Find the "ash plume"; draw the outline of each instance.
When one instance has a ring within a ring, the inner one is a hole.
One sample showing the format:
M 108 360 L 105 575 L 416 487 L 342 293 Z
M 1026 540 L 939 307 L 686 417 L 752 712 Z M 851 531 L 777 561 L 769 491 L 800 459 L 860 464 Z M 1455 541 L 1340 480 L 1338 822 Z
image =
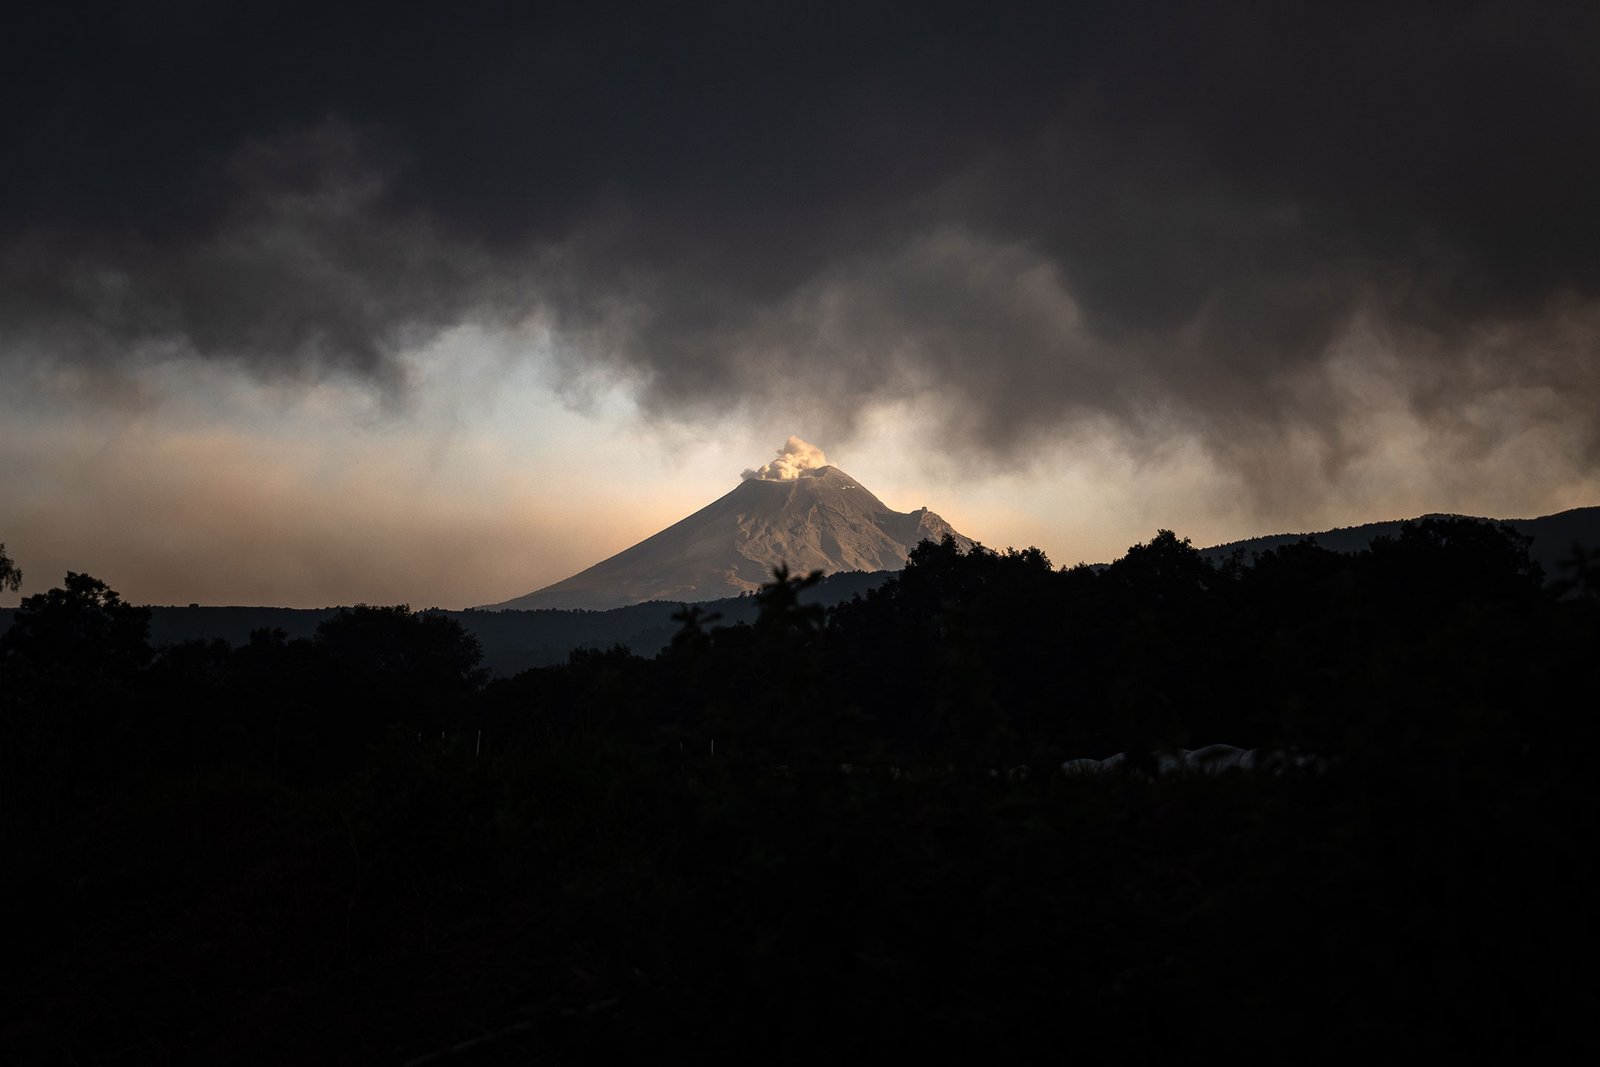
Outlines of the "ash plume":
M 741 475 L 742 480 L 764 480 L 781 481 L 798 479 L 806 472 L 827 466 L 827 460 L 822 450 L 798 437 L 791 435 L 783 447 L 777 450 L 776 458 L 758 468 L 744 470 Z

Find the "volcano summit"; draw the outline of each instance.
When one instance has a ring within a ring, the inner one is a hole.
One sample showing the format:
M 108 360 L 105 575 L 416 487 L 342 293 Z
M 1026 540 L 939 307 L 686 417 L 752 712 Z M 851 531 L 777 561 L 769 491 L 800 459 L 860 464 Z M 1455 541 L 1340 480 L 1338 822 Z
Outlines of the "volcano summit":
M 965 550 L 973 543 L 926 507 L 909 513 L 894 512 L 847 473 L 826 463 L 821 451 L 792 436 L 776 460 L 758 469 L 746 471 L 740 484 L 725 496 L 657 534 L 565 580 L 485 609 L 608 609 L 652 600 L 701 601 L 739 595 L 771 580 L 773 567 L 785 562 L 794 573 L 900 570 L 915 544 L 952 534 Z

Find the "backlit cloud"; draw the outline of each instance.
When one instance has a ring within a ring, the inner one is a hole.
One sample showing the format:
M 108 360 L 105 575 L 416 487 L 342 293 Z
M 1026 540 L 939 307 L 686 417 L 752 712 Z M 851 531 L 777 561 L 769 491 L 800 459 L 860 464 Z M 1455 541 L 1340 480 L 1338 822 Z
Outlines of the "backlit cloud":
M 1181 441 L 1260 518 L 1410 488 L 1435 500 L 1459 485 L 1527 500 L 1531 478 L 1552 502 L 1600 468 L 1600 63 L 1600 9 L 1584 2 L 1525 5 L 1172 3 L 932 5 L 917 10 L 729 5 L 549 6 L 450 18 L 400 5 L 378 19 L 325 9 L 176 10 L 157 28 L 114 4 L 84 15 L 37 6 L 13 27 L 20 46 L 5 68 L 7 168 L 0 178 L 0 377 L 14 384 L 41 383 L 89 408 L 145 405 L 152 365 L 222 367 L 281 389 L 354 384 L 397 420 L 416 418 L 417 359 L 453 330 L 529 338 L 551 387 L 573 404 L 624 387 L 648 425 L 711 436 L 733 422 L 852 446 L 887 408 L 938 413 L 905 447 L 958 460 L 963 470 L 1014 470 L 1090 429 L 1136 461 L 1157 464 Z

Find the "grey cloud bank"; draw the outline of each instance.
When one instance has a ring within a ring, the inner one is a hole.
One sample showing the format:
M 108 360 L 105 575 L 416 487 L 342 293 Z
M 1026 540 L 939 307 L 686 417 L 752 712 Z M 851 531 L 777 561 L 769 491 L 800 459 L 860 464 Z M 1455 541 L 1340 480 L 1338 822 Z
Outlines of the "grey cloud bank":
M 1562 474 L 1593 473 L 1600 455 L 1600 77 L 1593 60 L 1600 10 L 1586 4 L 1166 4 L 1146 5 L 921 5 L 874 8 L 550 6 L 524 13 L 394 7 L 380 20 L 283 6 L 222 12 L 180 4 L 143 17 L 120 5 L 25 15 L 3 122 L 13 163 L 0 183 L 0 361 L 116 375 L 122 366 L 162 359 L 224 360 L 269 380 L 356 376 L 391 398 L 408 388 L 401 356 L 462 322 L 545 328 L 571 375 L 627 375 L 650 414 L 710 424 L 732 410 L 806 412 L 831 444 L 848 438 L 871 405 L 909 396 L 942 397 L 948 417 L 936 447 L 1003 460 L 1087 421 L 1113 426 L 1136 448 L 1187 433 L 1261 498 L 1312 490 L 1370 447 L 1374 410 L 1395 407 L 1416 420 L 1441 467 L 1514 478 L 1500 452 L 1508 437 L 1535 433 Z

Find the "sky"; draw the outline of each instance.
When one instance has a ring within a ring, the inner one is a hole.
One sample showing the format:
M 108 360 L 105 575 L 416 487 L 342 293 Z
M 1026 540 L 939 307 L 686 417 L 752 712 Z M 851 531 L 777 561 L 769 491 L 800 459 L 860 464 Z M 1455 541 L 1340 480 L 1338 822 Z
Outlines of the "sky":
M 25 573 L 21 597 L 87 571 L 136 602 L 316 606 L 362 602 L 457 607 L 509 599 L 568 576 L 710 503 L 797 434 L 899 511 L 927 505 L 984 545 L 1042 547 L 1057 564 L 1108 560 L 1165 527 L 1202 544 L 1446 511 L 1512 518 L 1600 503 L 1600 6 L 1589 3 L 864 3 L 347 5 L 165 2 L 35 5 L 10 16 L 0 84 L 0 541 Z

